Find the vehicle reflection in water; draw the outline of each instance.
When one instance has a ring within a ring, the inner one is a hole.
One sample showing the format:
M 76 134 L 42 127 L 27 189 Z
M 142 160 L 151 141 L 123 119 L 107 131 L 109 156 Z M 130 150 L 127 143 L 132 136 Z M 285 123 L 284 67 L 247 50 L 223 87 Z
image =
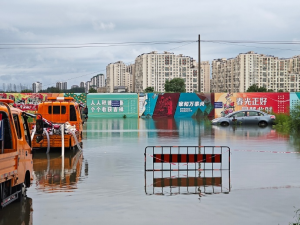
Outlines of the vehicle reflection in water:
M 273 129 L 272 126 L 261 127 L 254 125 L 245 126 L 241 126 L 237 125 L 239 126 L 229 126 L 225 127 L 219 126 L 212 126 L 213 131 L 215 139 L 218 140 L 227 139 L 230 137 L 231 140 L 241 140 L 245 139 L 246 140 L 250 139 L 254 137 L 256 141 L 257 140 L 265 141 L 268 140 L 288 140 L 288 135 L 282 134 Z
M 82 151 L 78 150 L 72 151 L 65 151 L 64 164 L 63 166 L 62 163 L 61 152 L 53 152 L 48 154 L 42 153 L 35 153 L 33 156 L 33 166 L 35 177 L 36 185 L 36 189 L 41 191 L 50 193 L 55 192 L 72 192 L 73 189 L 77 189 L 77 183 L 81 175 L 81 172 L 83 157 Z M 85 175 L 89 174 L 88 173 L 88 167 L 86 161 Z
M 24 197 L 22 202 L 15 202 L 6 207 L 1 210 L 0 217 L 0 225 L 6 225 L 10 224 L 15 225 L 32 225 L 33 223 L 33 216 L 32 199 L 27 197 Z
M 170 171 L 167 172 L 155 171 L 150 172 L 150 171 L 145 172 L 145 193 L 148 195 L 164 195 L 171 196 L 181 194 L 196 194 L 202 197 L 203 195 L 218 194 L 222 193 L 229 194 L 231 188 L 230 183 L 230 170 L 220 170 L 216 171 L 212 170 L 205 170 L 203 171 L 190 171 L 186 172 Z

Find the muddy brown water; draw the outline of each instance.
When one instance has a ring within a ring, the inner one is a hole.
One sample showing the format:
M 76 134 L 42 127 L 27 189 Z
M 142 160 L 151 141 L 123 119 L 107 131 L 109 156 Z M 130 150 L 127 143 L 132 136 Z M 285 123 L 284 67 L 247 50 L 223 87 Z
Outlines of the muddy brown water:
M 62 165 L 61 152 L 51 151 L 49 155 L 42 153 L 36 153 L 33 158 L 35 178 L 27 192 L 27 196 L 22 203 L 13 203 L 0 211 L 0 224 L 122 224 L 185 224 L 190 223 L 211 224 L 288 224 L 296 220 L 294 211 L 300 208 L 300 154 L 287 152 L 296 152 L 299 147 L 297 143 L 297 138 L 279 134 L 270 127 L 261 128 L 254 126 L 221 127 L 208 125 L 209 123 L 192 119 L 96 119 L 90 118 L 85 127 L 82 152 L 77 150 L 67 151 Z M 222 172 L 216 171 L 214 175 L 210 171 L 202 172 L 172 172 L 146 173 L 145 180 L 144 161 L 145 146 L 200 146 L 228 146 L 231 150 L 231 170 Z M 157 183 L 156 176 L 165 178 Z

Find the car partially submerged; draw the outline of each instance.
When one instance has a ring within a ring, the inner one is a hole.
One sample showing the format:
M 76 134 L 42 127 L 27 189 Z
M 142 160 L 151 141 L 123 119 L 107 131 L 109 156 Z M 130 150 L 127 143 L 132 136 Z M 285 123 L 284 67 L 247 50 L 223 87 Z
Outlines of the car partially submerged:
M 230 125 L 257 125 L 263 127 L 274 124 L 276 116 L 257 110 L 241 110 L 232 113 L 224 117 L 217 118 L 212 120 L 212 124 L 215 125 L 227 126 Z

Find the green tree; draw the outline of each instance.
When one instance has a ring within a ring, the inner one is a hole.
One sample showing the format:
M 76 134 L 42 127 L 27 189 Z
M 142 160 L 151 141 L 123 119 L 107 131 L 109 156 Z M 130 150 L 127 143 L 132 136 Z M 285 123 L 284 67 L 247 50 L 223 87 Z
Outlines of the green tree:
M 258 90 L 258 92 L 267 92 L 267 89 L 264 87 L 259 87 Z
M 68 90 L 65 90 L 65 93 L 85 93 L 85 88 L 81 87 L 74 87 L 76 88 L 72 88 Z
M 39 93 L 59 93 L 63 92 L 59 89 L 55 87 L 48 87 L 48 88 L 44 90 L 40 90 Z
M 255 84 L 254 84 L 250 86 L 249 87 L 246 92 L 267 92 L 267 89 L 264 87 L 259 87 Z
M 21 93 L 32 93 L 33 91 L 29 89 L 25 89 L 21 90 Z
M 281 89 L 280 89 L 276 92 L 285 92 Z
M 97 93 L 97 90 L 91 87 L 89 90 L 89 93 Z
M 185 83 L 184 79 L 180 78 L 175 78 L 169 81 L 170 80 L 167 80 L 165 82 L 165 92 L 178 92 L 182 93 L 186 92 L 185 87 Z
M 296 103 L 290 111 L 290 118 L 292 122 L 291 124 L 291 128 L 295 130 L 296 131 L 300 131 L 300 104 L 298 103 L 297 105 Z
M 154 92 L 154 87 L 148 87 L 143 91 L 146 93 L 150 93 Z

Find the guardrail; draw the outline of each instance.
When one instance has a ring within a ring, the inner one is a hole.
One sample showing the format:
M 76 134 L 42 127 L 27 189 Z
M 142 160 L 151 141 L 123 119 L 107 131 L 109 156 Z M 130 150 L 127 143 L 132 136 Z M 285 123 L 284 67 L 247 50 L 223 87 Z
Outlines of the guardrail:
M 145 193 L 148 195 L 159 195 L 192 194 L 199 194 L 200 198 L 204 194 L 229 193 L 231 188 L 230 183 L 230 148 L 226 146 L 147 146 L 144 153 L 145 157 Z

